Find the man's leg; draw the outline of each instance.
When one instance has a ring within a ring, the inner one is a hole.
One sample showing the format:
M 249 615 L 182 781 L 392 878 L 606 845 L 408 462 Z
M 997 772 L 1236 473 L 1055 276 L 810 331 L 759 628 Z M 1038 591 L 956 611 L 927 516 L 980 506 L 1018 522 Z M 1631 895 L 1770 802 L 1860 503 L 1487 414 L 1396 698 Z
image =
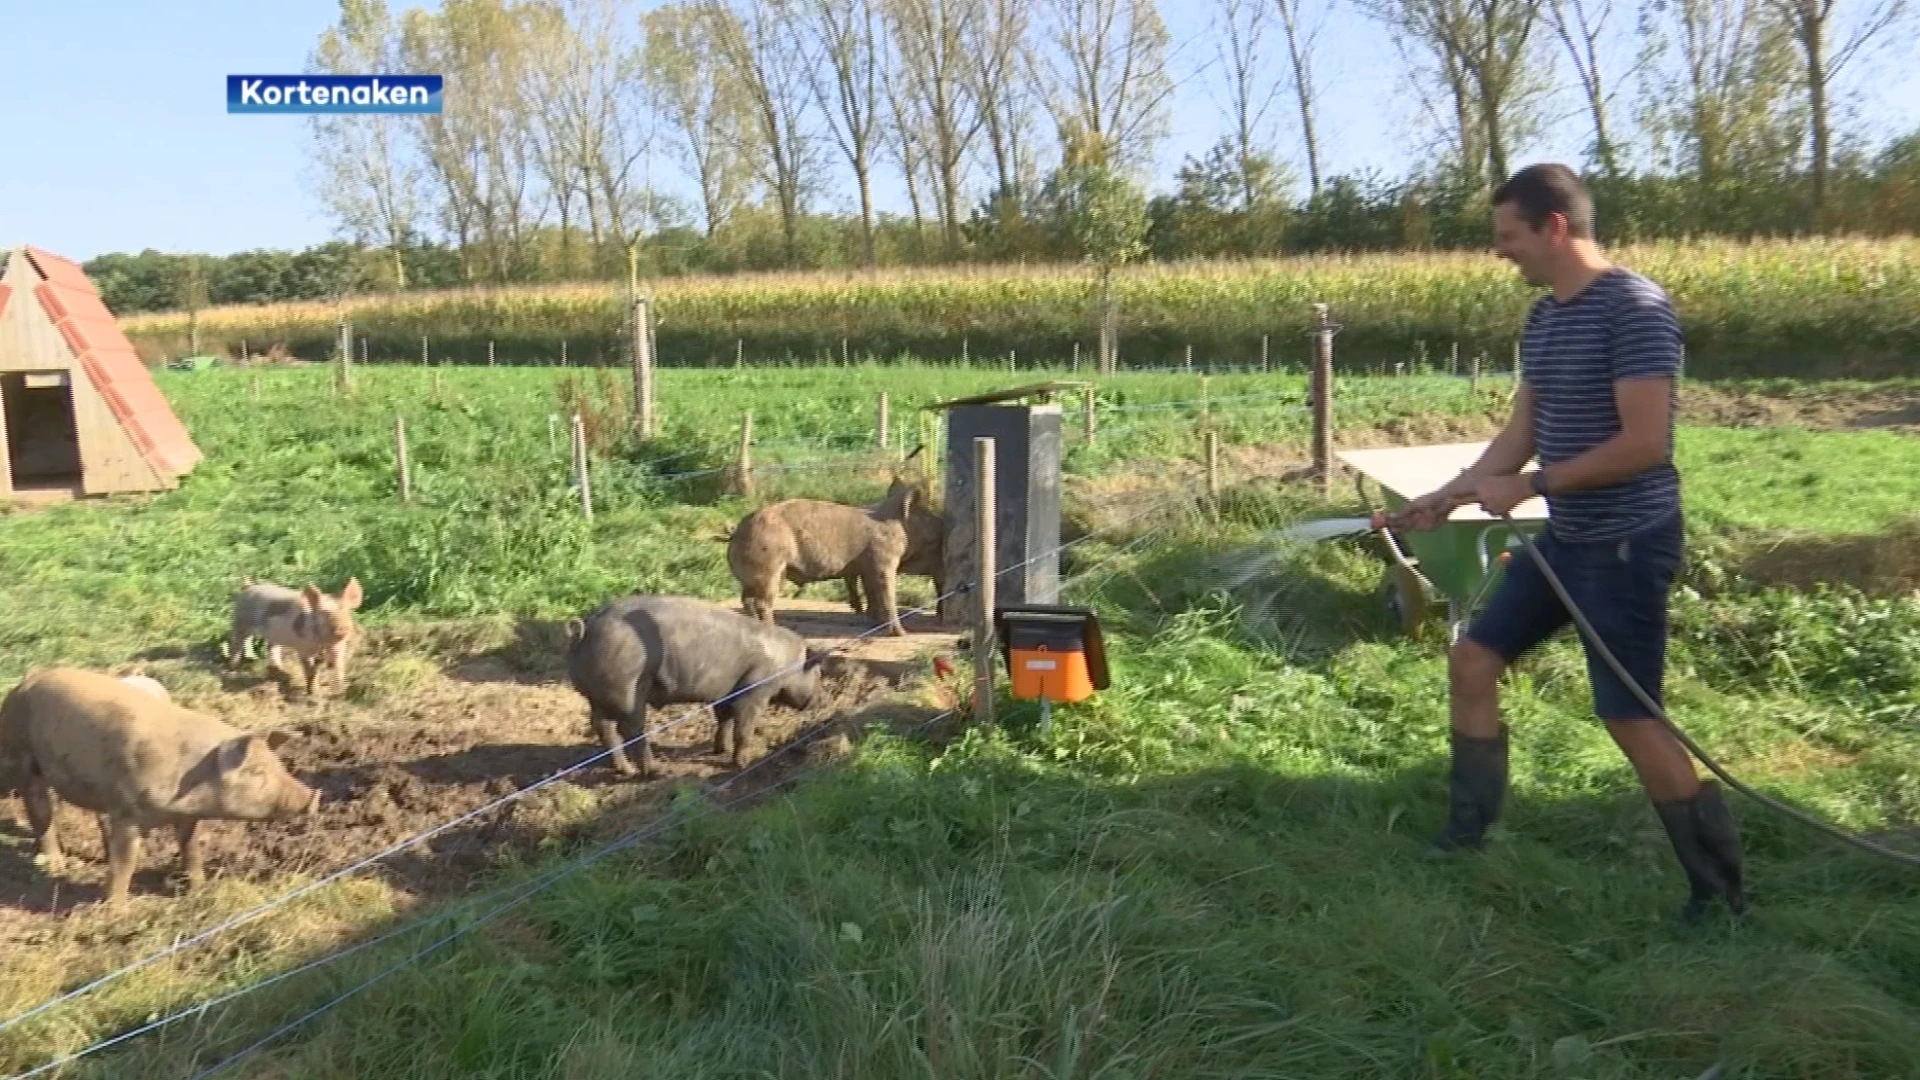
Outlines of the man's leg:
M 1717 783 L 1700 781 L 1688 750 L 1583 636 L 1596 711 L 1635 770 L 1665 828 L 1690 883 L 1691 895 L 1681 914 L 1682 921 L 1697 921 L 1716 897 L 1722 897 L 1736 914 L 1745 909 L 1740 838 Z M 1604 549 L 1587 588 L 1570 590 L 1600 637 L 1629 676 L 1655 704 L 1664 709 L 1663 685 L 1670 589 L 1681 555 L 1681 525 L 1677 522 Z
M 1485 830 L 1497 821 L 1503 804 L 1508 772 L 1508 731 L 1499 714 L 1498 681 L 1507 666 L 1563 627 L 1570 617 L 1532 561 L 1513 560 L 1490 603 L 1449 651 L 1450 761 L 1448 822 L 1432 845 L 1442 851 L 1482 846 Z

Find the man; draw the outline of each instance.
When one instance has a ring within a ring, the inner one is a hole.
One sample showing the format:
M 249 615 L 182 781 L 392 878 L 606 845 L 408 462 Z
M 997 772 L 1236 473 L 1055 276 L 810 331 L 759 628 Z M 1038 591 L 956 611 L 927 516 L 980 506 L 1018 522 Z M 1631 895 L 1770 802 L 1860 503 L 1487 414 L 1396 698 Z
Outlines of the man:
M 1531 307 L 1522 336 L 1521 379 L 1510 420 L 1477 461 L 1451 482 L 1407 506 L 1398 519 L 1411 529 L 1435 529 L 1458 504 L 1478 503 L 1491 514 L 1504 513 L 1536 494 L 1547 498 L 1550 519 L 1536 545 L 1594 630 L 1653 701 L 1661 704 L 1669 590 L 1682 553 L 1679 477 L 1672 461 L 1672 426 L 1682 346 L 1678 323 L 1665 292 L 1647 278 L 1606 260 L 1593 238 L 1593 202 L 1581 181 L 1566 166 L 1547 164 L 1522 169 L 1493 192 L 1495 252 L 1514 263 L 1528 284 L 1551 290 Z M 1507 782 L 1508 733 L 1498 707 L 1498 679 L 1510 664 L 1570 623 L 1571 616 L 1530 555 L 1515 554 L 1499 590 L 1450 653 L 1451 770 L 1448 822 L 1434 844 L 1441 850 L 1478 847 L 1500 811 Z M 1692 888 L 1681 920 L 1698 921 L 1717 897 L 1737 914 L 1745 910 L 1739 836 L 1717 784 L 1698 779 L 1686 748 L 1646 708 L 1583 637 L 1595 711 L 1632 764 L 1658 812 Z M 1537 455 L 1540 468 L 1521 471 Z

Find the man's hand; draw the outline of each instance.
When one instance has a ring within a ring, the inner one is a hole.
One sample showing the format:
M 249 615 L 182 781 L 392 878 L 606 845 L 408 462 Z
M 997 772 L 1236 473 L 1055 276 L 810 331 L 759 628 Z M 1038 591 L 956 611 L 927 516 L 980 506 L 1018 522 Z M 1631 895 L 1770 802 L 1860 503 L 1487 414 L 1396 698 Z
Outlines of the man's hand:
M 1448 485 L 1412 501 L 1398 513 L 1390 518 L 1390 522 L 1394 527 L 1416 531 L 1430 531 L 1437 528 L 1461 502 L 1461 497 L 1453 490 L 1452 485 Z
M 1511 512 L 1513 508 L 1533 497 L 1531 474 L 1512 475 L 1484 478 L 1477 485 L 1472 497 L 1487 513 L 1497 517 Z

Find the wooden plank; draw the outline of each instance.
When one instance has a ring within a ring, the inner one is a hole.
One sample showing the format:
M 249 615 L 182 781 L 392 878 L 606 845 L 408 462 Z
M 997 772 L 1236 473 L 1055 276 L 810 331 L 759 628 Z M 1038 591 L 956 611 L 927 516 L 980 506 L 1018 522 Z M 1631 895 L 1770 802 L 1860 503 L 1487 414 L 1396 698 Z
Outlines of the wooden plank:
M 1409 501 L 1438 489 L 1474 463 L 1489 444 L 1484 442 L 1413 447 L 1394 447 L 1337 451 L 1336 458 L 1393 494 Z M 1519 505 L 1509 514 L 1515 521 L 1546 521 L 1548 516 L 1545 500 L 1535 495 Z M 1498 521 L 1476 505 L 1457 507 L 1449 517 L 1449 521 Z

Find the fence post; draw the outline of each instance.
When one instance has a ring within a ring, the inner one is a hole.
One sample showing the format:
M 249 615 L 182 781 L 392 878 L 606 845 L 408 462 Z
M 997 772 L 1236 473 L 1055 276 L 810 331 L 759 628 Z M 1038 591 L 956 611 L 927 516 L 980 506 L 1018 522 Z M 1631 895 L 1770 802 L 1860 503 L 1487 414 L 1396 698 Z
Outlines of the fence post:
M 495 366 L 495 345 L 494 341 L 490 339 L 488 343 L 487 352 L 487 362 L 489 367 Z
M 261 392 L 261 386 L 260 377 L 257 373 L 251 376 L 250 383 L 250 398 L 253 403 L 258 404 L 260 400 Z
M 974 671 L 973 714 L 976 724 L 993 723 L 994 663 L 994 616 L 997 569 L 995 562 L 995 444 L 993 438 L 977 437 L 973 440 L 977 529 L 976 546 L 977 583 L 973 633 L 973 657 Z
M 441 390 L 441 373 L 439 368 L 432 369 L 432 395 L 436 400 L 440 396 Z
M 1220 509 L 1219 466 L 1219 442 L 1217 432 L 1209 429 L 1205 432 L 1206 486 L 1209 512 L 1217 518 Z
M 1481 354 L 1477 353 L 1470 360 L 1469 367 L 1470 389 L 1477 393 L 1479 387 L 1481 368 Z
M 890 445 L 890 429 L 889 398 L 887 392 L 883 391 L 878 394 L 876 427 L 877 445 L 884 450 Z
M 549 446 L 550 452 L 557 451 L 557 433 L 559 418 L 558 414 L 549 413 L 547 417 L 549 438 Z
M 421 362 L 423 366 L 430 366 L 431 362 L 430 360 L 429 339 L 427 335 L 423 335 L 422 339 Z
M 1266 373 L 1270 370 L 1269 361 L 1269 335 L 1263 334 L 1261 338 L 1260 360 L 1262 374 Z
M 1211 428 L 1210 402 L 1210 376 L 1202 375 L 1200 381 L 1201 422 L 1203 430 Z
M 1017 372 L 1017 349 L 1009 349 L 1009 373 Z
M 1334 331 L 1330 320 L 1328 304 L 1314 304 L 1316 327 L 1314 336 L 1315 350 L 1312 384 L 1312 426 L 1314 474 L 1323 497 L 1330 494 L 1332 477 L 1331 422 L 1331 392 Z
M 736 493 L 749 497 L 753 492 L 751 457 L 751 449 L 753 426 L 753 412 L 747 409 L 742 415 L 737 459 L 733 470 L 734 474 L 732 487 Z
M 560 345 L 560 365 L 563 369 L 569 366 L 568 359 L 567 341 L 563 338 Z
M 395 426 L 396 460 L 400 500 L 404 503 L 410 502 L 410 470 L 406 429 L 403 416 L 396 415 Z
M 250 354 L 247 345 L 246 339 L 242 338 L 240 345 L 240 355 L 239 359 L 243 362 L 248 361 Z
M 572 415 L 571 422 L 574 473 L 579 492 L 582 513 L 588 520 L 592 520 L 593 512 L 591 499 L 587 444 L 587 440 L 582 416 L 577 412 Z
M 1095 389 L 1089 384 L 1082 395 L 1082 415 L 1084 438 L 1089 444 L 1094 441 L 1096 433 Z
M 1193 349 L 1189 342 L 1185 347 L 1184 358 L 1184 369 L 1186 373 L 1191 373 L 1193 369 Z
M 633 301 L 633 315 L 634 413 L 640 437 L 647 440 L 654 435 L 653 375 L 652 337 L 649 329 L 650 313 L 647 299 L 636 296 Z
M 743 357 L 744 345 L 743 338 L 736 338 L 736 354 L 734 368 L 738 370 L 743 368 Z
M 1070 370 L 1074 373 L 1077 373 L 1080 359 L 1080 345 L 1077 340 L 1072 343 L 1072 357 Z
M 363 365 L 369 363 L 370 359 L 370 351 L 368 339 L 360 339 L 361 353 L 361 361 Z

